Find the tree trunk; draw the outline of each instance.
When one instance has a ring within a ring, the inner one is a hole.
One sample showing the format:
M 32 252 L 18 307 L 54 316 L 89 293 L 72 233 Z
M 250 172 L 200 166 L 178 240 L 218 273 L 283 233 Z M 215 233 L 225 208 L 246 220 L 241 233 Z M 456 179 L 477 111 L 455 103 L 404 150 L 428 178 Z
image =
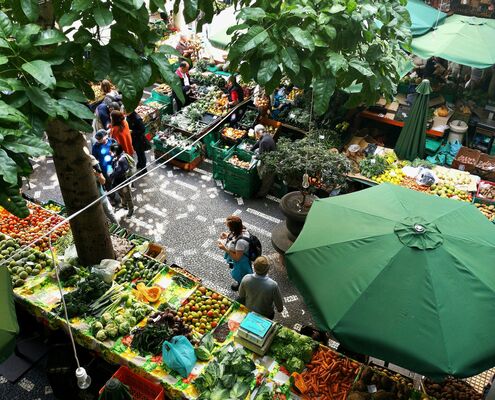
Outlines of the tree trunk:
M 68 214 L 71 215 L 88 205 L 99 197 L 96 181 L 91 165 L 84 135 L 68 127 L 63 121 L 55 120 L 49 123 L 47 127 L 47 133 L 50 145 L 53 150 L 53 159 L 60 187 Z M 90 265 L 99 264 L 102 259 L 114 259 L 115 255 L 101 201 L 88 209 L 70 221 L 73 236 L 79 259 L 83 265 Z

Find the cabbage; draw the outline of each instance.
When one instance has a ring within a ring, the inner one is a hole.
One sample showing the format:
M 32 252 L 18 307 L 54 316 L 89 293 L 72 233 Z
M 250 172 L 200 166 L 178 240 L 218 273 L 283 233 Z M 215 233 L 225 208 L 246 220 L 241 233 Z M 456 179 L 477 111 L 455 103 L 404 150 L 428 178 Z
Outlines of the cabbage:
M 302 372 L 305 367 L 305 363 L 300 359 L 296 357 L 291 357 L 285 364 L 285 366 L 289 372 L 293 373 L 294 372 Z
M 204 346 L 200 346 L 194 350 L 197 358 L 202 361 L 208 361 L 211 357 L 212 356 L 210 352 Z
M 99 330 L 96 335 L 96 339 L 100 341 L 105 341 L 107 339 L 107 335 L 105 330 L 101 329 L 103 330 Z

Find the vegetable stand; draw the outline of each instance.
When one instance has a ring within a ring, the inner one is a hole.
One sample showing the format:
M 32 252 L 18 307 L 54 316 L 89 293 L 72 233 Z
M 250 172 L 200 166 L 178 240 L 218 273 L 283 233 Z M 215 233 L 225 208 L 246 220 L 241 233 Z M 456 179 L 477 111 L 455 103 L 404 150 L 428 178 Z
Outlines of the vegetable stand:
M 103 283 L 86 269 L 77 267 L 75 276 L 69 276 L 64 270 L 60 273 L 64 295 L 75 299 L 87 280 L 84 296 L 93 291 L 95 300 L 78 302 L 87 306 L 86 315 L 80 314 L 78 309 L 71 309 L 71 327 L 76 341 L 82 346 L 98 353 L 108 362 L 128 367 L 137 374 L 162 385 L 167 399 L 207 399 L 242 398 L 262 399 L 285 398 L 302 399 L 331 394 L 335 399 L 344 400 L 363 366 L 358 363 L 287 328 L 278 326 L 273 342 L 267 354 L 261 357 L 240 345 L 236 339 L 236 333 L 248 312 L 244 306 L 202 285 L 196 277 L 177 266 L 170 266 L 141 254 L 147 247 L 146 241 L 125 256 L 113 284 Z M 14 289 L 16 301 L 50 328 L 68 330 L 65 320 L 60 317 L 60 294 L 51 266 L 45 262 L 45 267 L 38 274 L 27 277 L 22 285 Z M 186 379 L 168 368 L 163 362 L 160 350 L 150 340 L 156 340 L 156 316 L 164 319 L 159 322 L 158 344 L 169 335 L 186 334 L 197 348 L 198 361 Z M 0 239 L 0 245 L 7 243 L 9 248 L 16 241 L 4 235 Z M 141 288 L 147 296 L 145 300 L 136 300 Z M 5 215 L 0 213 L 0 223 Z

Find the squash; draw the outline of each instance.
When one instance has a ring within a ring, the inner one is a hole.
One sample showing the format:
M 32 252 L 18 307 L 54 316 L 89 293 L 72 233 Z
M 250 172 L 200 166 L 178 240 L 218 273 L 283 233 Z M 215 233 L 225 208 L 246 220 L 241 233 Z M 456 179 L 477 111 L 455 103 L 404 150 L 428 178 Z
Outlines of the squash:
M 147 303 L 153 303 L 159 300 L 161 293 L 161 288 L 157 286 L 147 287 L 141 282 L 136 285 L 136 290 L 133 290 L 133 293 L 137 300 Z

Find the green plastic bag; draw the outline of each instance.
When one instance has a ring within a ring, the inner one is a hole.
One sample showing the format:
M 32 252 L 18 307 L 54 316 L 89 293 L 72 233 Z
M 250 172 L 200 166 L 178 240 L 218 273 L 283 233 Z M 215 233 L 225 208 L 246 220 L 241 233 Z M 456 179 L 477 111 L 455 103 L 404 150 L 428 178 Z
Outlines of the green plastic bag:
M 185 379 L 191 372 L 197 360 L 193 346 L 186 337 L 181 335 L 173 337 L 170 342 L 166 341 L 163 343 L 162 350 L 162 354 L 163 362 L 170 368 L 178 373 Z

